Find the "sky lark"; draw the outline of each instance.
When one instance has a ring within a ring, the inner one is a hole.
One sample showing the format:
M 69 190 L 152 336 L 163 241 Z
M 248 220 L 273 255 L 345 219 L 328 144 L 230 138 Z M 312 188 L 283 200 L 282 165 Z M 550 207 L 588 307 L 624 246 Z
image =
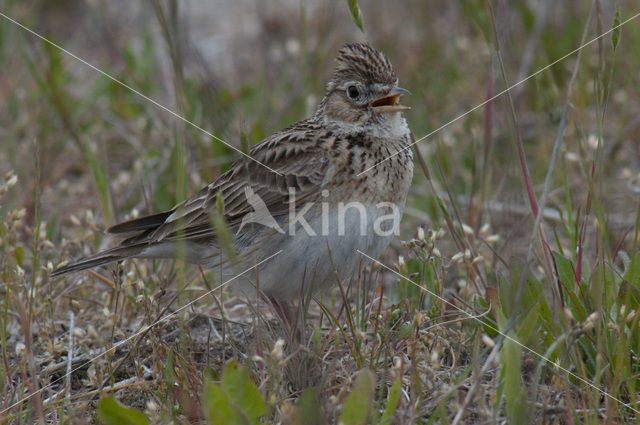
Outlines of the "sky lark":
M 374 258 L 382 254 L 397 230 L 413 174 L 412 154 L 409 148 L 410 130 L 402 113 L 407 107 L 399 104 L 399 97 L 409 92 L 399 87 L 397 77 L 387 57 L 365 43 L 346 44 L 338 53 L 336 68 L 315 114 L 276 133 L 257 144 L 250 151 L 251 160 L 246 158 L 236 161 L 229 170 L 203 189 L 171 210 L 121 223 L 109 228 L 108 232 L 123 239 L 118 246 L 58 268 L 52 276 L 83 270 L 128 258 L 177 258 L 180 251 L 182 259 L 219 271 L 224 280 L 272 255 L 280 253 L 251 272 L 240 277 L 232 285 L 253 294 L 257 286 L 262 294 L 275 301 L 289 301 L 307 292 L 336 284 L 335 270 L 341 280 L 353 276 L 364 258 L 357 249 Z M 233 237 L 233 243 L 237 256 L 226 255 L 218 241 L 212 215 L 219 214 L 216 201 L 219 193 L 223 197 L 223 217 Z M 357 174 L 397 152 L 401 152 L 362 175 Z M 229 258 L 239 258 L 238 264 Z

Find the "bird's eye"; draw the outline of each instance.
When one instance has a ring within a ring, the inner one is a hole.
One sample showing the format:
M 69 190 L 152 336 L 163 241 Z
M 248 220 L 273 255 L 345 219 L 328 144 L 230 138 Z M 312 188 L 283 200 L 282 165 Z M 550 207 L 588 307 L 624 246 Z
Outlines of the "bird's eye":
M 347 92 L 348 96 L 352 99 L 356 99 L 359 95 L 359 91 L 357 87 L 354 85 L 352 85 L 347 88 Z

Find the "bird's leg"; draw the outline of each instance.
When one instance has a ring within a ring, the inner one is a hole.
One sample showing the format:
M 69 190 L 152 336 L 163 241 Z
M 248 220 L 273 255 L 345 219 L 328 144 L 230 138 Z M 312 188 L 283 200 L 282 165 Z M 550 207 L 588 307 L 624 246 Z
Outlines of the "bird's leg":
M 301 333 L 298 318 L 299 308 L 294 307 L 290 302 L 277 300 L 269 296 L 269 300 L 282 323 L 284 329 L 290 342 L 299 341 L 301 340 Z

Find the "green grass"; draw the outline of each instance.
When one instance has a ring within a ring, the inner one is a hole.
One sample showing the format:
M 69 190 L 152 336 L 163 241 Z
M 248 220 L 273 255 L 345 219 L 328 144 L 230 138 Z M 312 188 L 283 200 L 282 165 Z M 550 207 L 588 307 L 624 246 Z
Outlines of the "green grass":
M 0 423 L 90 422 L 119 423 L 338 423 L 635 423 L 640 409 L 640 329 L 640 175 L 639 28 L 634 20 L 446 127 L 439 127 L 637 13 L 631 3 L 579 2 L 553 3 L 544 17 L 527 1 L 507 2 L 307 2 L 280 10 L 259 2 L 255 13 L 240 8 L 194 11 L 175 1 L 152 1 L 145 10 L 116 10 L 100 3 L 34 3 L 29 9 L 9 1 L 1 11 L 241 150 L 300 118 L 320 99 L 340 44 L 364 37 L 390 56 L 403 86 L 412 92 L 407 118 L 417 138 L 441 129 L 415 147 L 416 171 L 400 237 L 380 261 L 317 301 L 305 300 L 302 339 L 282 330 L 269 306 L 216 289 L 216 274 L 177 262 L 130 261 L 116 267 L 51 281 L 47 274 L 58 264 L 105 247 L 104 228 L 126 217 L 169 208 L 225 171 L 238 153 L 0 17 L 0 344 Z M 361 17 L 365 35 L 353 23 L 351 14 Z M 221 37 L 231 42 L 213 55 Z M 66 352 L 71 337 L 75 347 L 71 360 Z M 241 33 L 239 23 L 256 32 Z M 146 329 L 172 312 L 178 313 Z

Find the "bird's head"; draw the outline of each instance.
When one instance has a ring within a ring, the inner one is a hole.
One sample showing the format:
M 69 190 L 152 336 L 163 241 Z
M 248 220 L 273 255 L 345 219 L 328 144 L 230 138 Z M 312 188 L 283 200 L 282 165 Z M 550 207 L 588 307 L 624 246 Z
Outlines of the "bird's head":
M 395 118 L 399 112 L 410 108 L 399 103 L 400 97 L 410 92 L 398 86 L 398 79 L 388 58 L 382 53 L 376 50 L 367 44 L 359 43 L 351 43 L 345 45 L 339 52 L 336 60 L 337 64 L 332 77 L 327 86 L 326 94 L 319 107 L 318 112 L 330 120 L 359 125 L 367 125 L 377 123 L 382 123 Z

